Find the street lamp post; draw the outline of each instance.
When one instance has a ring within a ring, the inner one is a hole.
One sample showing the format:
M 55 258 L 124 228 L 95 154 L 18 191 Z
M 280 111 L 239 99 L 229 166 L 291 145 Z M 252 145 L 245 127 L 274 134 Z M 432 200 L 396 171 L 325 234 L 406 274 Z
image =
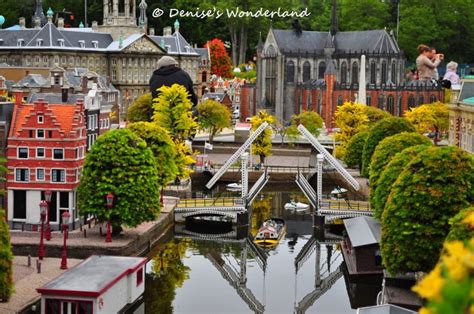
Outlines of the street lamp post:
M 114 194 L 110 193 L 108 193 L 106 197 L 106 205 L 110 212 L 113 206 L 114 196 Z M 111 230 L 110 221 L 110 214 L 107 223 L 106 238 L 105 242 L 112 242 Z
M 45 255 L 44 242 L 44 225 L 46 214 L 47 206 L 48 206 L 46 202 L 45 201 L 41 201 L 39 205 L 40 207 L 41 231 L 40 229 L 40 242 L 38 250 L 38 258 L 42 261 Z
M 51 203 L 52 191 L 48 190 L 47 189 L 44 193 L 47 206 L 46 215 L 45 236 L 46 240 L 50 241 L 51 239 L 51 229 L 49 216 L 50 208 Z
M 67 245 L 66 243 L 69 225 L 70 215 L 69 211 L 67 211 L 62 214 L 62 218 L 63 238 L 63 247 L 61 257 L 61 264 L 60 269 L 67 269 Z

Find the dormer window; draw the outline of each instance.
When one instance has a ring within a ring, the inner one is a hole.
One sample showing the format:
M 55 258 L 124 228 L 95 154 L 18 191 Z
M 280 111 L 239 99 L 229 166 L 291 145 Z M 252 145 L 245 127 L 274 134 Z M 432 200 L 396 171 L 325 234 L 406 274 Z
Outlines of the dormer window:
M 167 51 L 169 51 L 171 49 L 171 45 L 165 45 Z
M 17 45 L 18 47 L 22 47 L 24 44 L 24 39 L 23 38 L 19 38 L 18 40 L 17 38 Z
M 85 41 L 83 40 L 79 40 L 78 43 L 80 48 L 85 48 Z
M 93 48 L 98 48 L 98 41 L 94 40 L 95 41 L 92 41 Z
M 64 39 L 60 38 L 59 40 L 58 38 L 58 44 L 60 47 L 64 47 Z
M 190 48 L 189 46 L 185 46 L 186 53 L 187 51 L 189 54 Z
M 4 42 L 4 41 L 1 37 L 0 39 L 0 46 L 2 46 Z
M 43 42 L 43 39 L 39 38 L 36 40 L 36 45 L 37 47 L 41 47 Z

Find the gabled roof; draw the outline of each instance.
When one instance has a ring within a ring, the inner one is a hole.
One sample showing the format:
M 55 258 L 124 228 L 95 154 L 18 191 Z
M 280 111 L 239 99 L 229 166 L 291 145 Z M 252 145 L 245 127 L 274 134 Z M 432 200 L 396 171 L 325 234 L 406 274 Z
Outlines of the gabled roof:
M 176 32 L 169 36 L 149 36 L 155 43 L 161 46 L 163 40 L 164 45 L 165 45 L 164 49 L 166 49 L 168 54 L 173 55 L 182 55 L 199 56 L 198 52 L 191 46 L 181 34 L 180 32 Z
M 126 49 L 126 48 L 142 38 L 146 38 L 151 39 L 151 42 L 156 45 L 158 49 L 162 50 L 163 54 L 167 51 L 158 44 L 149 36 L 145 34 L 133 34 L 122 40 L 116 40 L 110 43 L 110 44 L 107 48 L 108 51 L 120 51 Z
M 208 48 L 192 48 L 202 57 L 208 59 L 210 59 L 209 55 L 209 51 Z
M 62 94 L 60 93 L 34 93 L 30 94 L 27 100 L 28 103 L 33 103 L 39 99 L 43 99 L 47 102 L 51 104 L 62 104 Z M 69 92 L 68 97 L 66 104 L 74 104 L 80 99 L 84 99 L 86 95 L 82 94 L 74 94 L 70 93 Z
M 344 220 L 344 224 L 349 238 L 353 247 L 357 247 L 369 245 L 376 244 L 380 243 L 381 235 L 381 226 L 379 221 L 371 217 L 362 216 L 360 217 L 352 218 Z
M 386 30 L 371 30 L 359 31 L 337 32 L 333 42 L 329 32 L 304 31 L 299 36 L 292 30 L 288 30 L 272 29 L 277 44 L 281 52 L 286 53 L 290 51 L 295 52 L 299 51 L 305 53 L 305 52 L 312 53 L 316 51 L 321 51 L 327 46 L 331 47 L 335 43 L 336 52 L 355 52 L 382 53 L 401 53 L 398 45 L 394 38 L 388 34 Z
M 39 74 L 29 74 L 26 76 L 21 80 L 16 83 L 15 86 L 22 87 L 40 87 L 49 86 L 50 82 L 50 81 Z

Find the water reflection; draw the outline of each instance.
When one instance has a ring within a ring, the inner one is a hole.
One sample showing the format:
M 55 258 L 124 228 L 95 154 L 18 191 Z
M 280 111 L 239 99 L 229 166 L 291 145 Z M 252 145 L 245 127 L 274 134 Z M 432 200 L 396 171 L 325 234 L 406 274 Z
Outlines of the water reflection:
M 151 255 L 152 259 L 148 265 L 145 296 L 145 313 L 342 313 L 356 313 L 351 308 L 341 266 L 343 259 L 338 244 L 342 240 L 340 236 L 327 233 L 324 240 L 317 240 L 313 235 L 311 211 L 301 212 L 284 210 L 282 204 L 290 200 L 306 201 L 300 193 L 268 193 L 254 201 L 248 228 L 208 227 L 190 222 L 185 226 L 175 226 L 173 241 L 158 246 Z M 280 217 L 285 219 L 287 227 L 286 236 L 276 248 L 266 250 L 256 246 L 252 241 L 254 235 L 263 221 L 271 217 Z

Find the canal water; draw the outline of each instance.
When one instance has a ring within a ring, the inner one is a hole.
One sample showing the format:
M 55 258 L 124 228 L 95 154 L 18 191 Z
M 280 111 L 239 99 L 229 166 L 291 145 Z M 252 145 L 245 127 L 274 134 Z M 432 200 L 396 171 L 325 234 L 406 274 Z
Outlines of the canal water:
M 337 231 L 327 233 L 324 240 L 317 240 L 313 235 L 311 210 L 299 211 L 284 210 L 284 204 L 291 200 L 307 202 L 303 194 L 299 192 L 295 184 L 290 183 L 282 186 L 272 186 L 271 190 L 279 192 L 262 192 L 254 202 L 251 210 L 250 226 L 243 230 L 230 229 L 225 226 L 187 224 L 185 227 L 177 227 L 164 243 L 158 244 L 149 254 L 150 261 L 147 265 L 146 288 L 144 296 L 145 312 L 151 313 L 356 313 L 357 307 L 375 304 L 375 297 L 379 286 L 363 286 L 361 291 L 343 276 L 345 266 L 338 243 L 340 238 Z M 262 222 L 269 217 L 279 217 L 285 219 L 287 227 L 286 235 L 277 246 L 271 249 L 261 249 L 252 244 L 252 239 Z M 224 186 L 217 186 L 213 191 L 206 193 L 195 191 L 197 197 L 215 196 L 225 192 Z

